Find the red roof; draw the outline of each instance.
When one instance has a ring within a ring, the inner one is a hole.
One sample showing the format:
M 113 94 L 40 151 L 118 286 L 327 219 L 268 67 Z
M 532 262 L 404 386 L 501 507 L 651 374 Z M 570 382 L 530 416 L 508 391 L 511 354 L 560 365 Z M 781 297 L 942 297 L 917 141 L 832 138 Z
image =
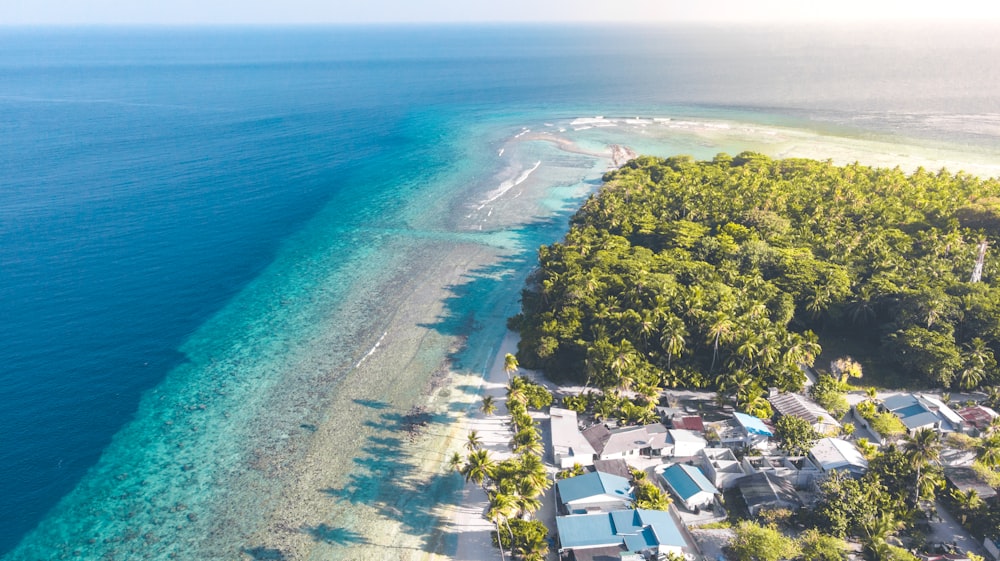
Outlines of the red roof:
M 674 417 L 672 420 L 672 425 L 674 429 L 687 430 L 699 432 L 704 432 L 705 428 L 703 419 L 699 416 L 686 416 Z
M 965 408 L 957 412 L 965 421 L 979 429 L 985 428 L 990 422 L 992 418 L 997 416 L 997 413 L 986 407 L 978 405 L 971 407 Z

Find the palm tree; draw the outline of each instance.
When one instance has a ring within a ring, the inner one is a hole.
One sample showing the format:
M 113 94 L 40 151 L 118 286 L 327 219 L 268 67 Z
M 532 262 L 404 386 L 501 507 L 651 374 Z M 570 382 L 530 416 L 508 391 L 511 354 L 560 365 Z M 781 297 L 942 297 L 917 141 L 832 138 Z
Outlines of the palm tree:
M 980 438 L 976 445 L 976 459 L 985 466 L 991 468 L 995 468 L 1000 467 L 1000 433 L 995 433 Z
M 538 536 L 518 544 L 514 552 L 524 561 L 544 561 L 549 551 L 549 547 L 547 541 L 540 536 Z
M 460 471 L 464 460 L 461 454 L 456 451 L 452 455 L 449 459 L 447 465 L 449 471 Z
M 500 525 L 502 520 L 506 526 L 510 537 L 511 544 L 513 544 L 513 534 L 508 521 L 517 511 L 515 496 L 495 491 L 490 493 L 490 506 L 486 514 L 487 518 L 495 523 L 497 534 L 497 542 L 501 555 L 501 560 L 505 559 L 504 554 L 504 549 L 500 533 Z
M 688 334 L 683 320 L 676 316 L 669 316 L 665 322 L 661 330 L 660 344 L 662 349 L 667 355 L 667 370 L 670 370 L 671 361 L 674 356 L 679 356 L 683 352 L 686 341 L 685 338 Z
M 465 444 L 465 448 L 470 451 L 474 451 L 479 450 L 482 446 L 482 441 L 477 431 L 473 430 L 468 433 L 467 440 Z
M 489 416 L 493 415 L 496 411 L 497 408 L 493 396 L 487 395 L 482 397 L 482 404 L 479 410 L 485 414 L 483 415 Z
M 521 456 L 518 468 L 518 473 L 521 480 L 529 483 L 539 494 L 543 491 L 551 486 L 546 469 L 539 455 L 532 453 L 526 453 Z
M 490 456 L 487 450 L 479 449 L 469 454 L 461 471 L 467 482 L 471 481 L 481 486 L 485 489 L 485 482 L 491 479 L 496 468 L 496 462 Z
M 504 360 L 504 368 L 509 380 L 513 373 L 517 372 L 519 365 L 518 361 L 515 355 L 510 353 L 506 353 Z
M 724 342 L 728 342 L 733 332 L 734 324 L 727 314 L 723 312 L 717 312 L 713 317 L 713 322 L 708 331 L 709 341 L 713 342 L 713 359 L 709 372 L 714 371 L 714 367 L 717 358 L 719 345 L 720 341 Z
M 938 435 L 934 430 L 925 428 L 917 431 L 911 436 L 907 438 L 904 444 L 904 448 L 910 460 L 911 464 L 916 470 L 916 478 L 918 485 L 915 486 L 915 501 L 919 503 L 920 491 L 921 469 L 931 462 L 935 461 L 939 458 L 941 449 L 941 443 Z
M 951 492 L 951 497 L 962 512 L 960 524 L 965 525 L 969 514 L 977 510 L 985 504 L 983 500 L 975 489 L 970 489 L 964 493 L 954 488 Z

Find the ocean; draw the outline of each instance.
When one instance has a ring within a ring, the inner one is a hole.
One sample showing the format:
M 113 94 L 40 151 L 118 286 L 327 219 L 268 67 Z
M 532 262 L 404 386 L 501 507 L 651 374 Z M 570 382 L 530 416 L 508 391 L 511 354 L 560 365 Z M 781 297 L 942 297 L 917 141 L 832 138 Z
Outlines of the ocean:
M 414 469 L 441 461 L 432 454 L 399 457 L 414 411 L 428 411 L 433 429 L 445 434 L 462 411 L 453 376 L 480 376 L 503 333 L 539 244 L 559 240 L 575 207 L 598 186 L 611 142 L 659 155 L 735 153 L 746 149 L 890 165 L 962 168 L 995 176 L 1000 159 L 1000 46 L 995 26 L 795 27 L 445 26 L 226 28 L 0 28 L 0 552 L 1 559 L 351 559 L 410 555 L 449 551 L 430 510 L 436 502 L 454 500 L 462 482 Z M 380 521 L 391 521 L 398 534 L 372 536 Z

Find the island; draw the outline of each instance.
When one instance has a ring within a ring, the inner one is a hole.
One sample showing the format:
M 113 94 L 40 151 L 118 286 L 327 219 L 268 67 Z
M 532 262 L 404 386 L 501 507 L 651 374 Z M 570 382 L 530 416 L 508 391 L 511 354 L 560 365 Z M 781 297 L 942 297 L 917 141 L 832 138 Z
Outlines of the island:
M 455 453 L 450 465 L 485 492 L 498 553 L 522 559 L 593 559 L 884 560 L 996 558 L 1000 527 L 1000 373 L 996 358 L 1000 345 L 1000 262 L 990 256 L 1000 237 L 1000 182 L 958 172 L 890 169 L 803 159 L 778 159 L 748 152 L 711 159 L 635 157 L 604 176 L 604 186 L 575 213 L 565 241 L 540 248 L 539 264 L 522 292 L 522 311 L 508 321 L 519 337 L 516 352 L 505 355 L 507 382 L 503 396 L 484 396 L 482 415 L 508 415 L 510 455 L 498 460 L 482 449 L 478 433 L 469 433 L 466 453 Z

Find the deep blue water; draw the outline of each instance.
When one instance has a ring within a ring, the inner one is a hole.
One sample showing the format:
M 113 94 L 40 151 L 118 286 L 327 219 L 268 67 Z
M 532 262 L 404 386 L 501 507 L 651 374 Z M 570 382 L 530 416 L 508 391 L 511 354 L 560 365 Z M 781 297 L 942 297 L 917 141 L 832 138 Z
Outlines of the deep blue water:
M 680 112 L 839 131 L 860 137 L 910 136 L 987 152 L 1000 146 L 1000 45 L 991 28 L 895 30 L 861 28 L 847 31 L 713 28 L 393 27 L 385 28 L 109 29 L 0 29 L 0 554 L 12 549 L 86 473 L 118 430 L 134 416 L 141 396 L 186 359 L 179 349 L 188 337 L 272 262 L 283 243 L 332 199 L 342 203 L 344 237 L 391 214 L 400 205 L 395 188 L 413 188 L 410 179 L 458 165 L 442 147 L 472 123 L 516 124 L 519 119 L 651 111 Z

